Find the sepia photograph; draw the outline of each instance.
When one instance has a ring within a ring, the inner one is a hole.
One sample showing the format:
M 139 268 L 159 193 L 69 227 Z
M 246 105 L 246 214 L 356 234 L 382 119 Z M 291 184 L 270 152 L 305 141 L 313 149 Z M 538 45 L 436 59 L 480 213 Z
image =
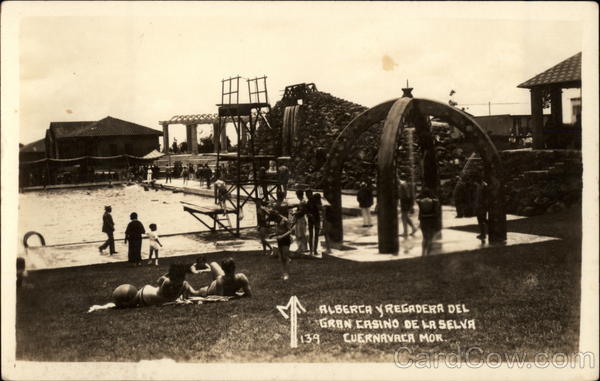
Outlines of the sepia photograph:
M 2 120 L 2 378 L 10 380 L 466 379 L 598 379 L 598 4 L 593 2 L 539 2 L 147 1 L 2 2 Z

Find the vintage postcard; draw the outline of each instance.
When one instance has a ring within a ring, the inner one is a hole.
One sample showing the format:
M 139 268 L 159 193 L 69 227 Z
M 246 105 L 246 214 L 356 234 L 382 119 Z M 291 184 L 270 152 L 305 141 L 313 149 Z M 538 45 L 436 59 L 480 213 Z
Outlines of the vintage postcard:
M 9 1 L 2 3 L 2 150 L 2 378 L 11 380 L 356 379 L 598 379 L 598 5 L 592 2 L 247 2 Z

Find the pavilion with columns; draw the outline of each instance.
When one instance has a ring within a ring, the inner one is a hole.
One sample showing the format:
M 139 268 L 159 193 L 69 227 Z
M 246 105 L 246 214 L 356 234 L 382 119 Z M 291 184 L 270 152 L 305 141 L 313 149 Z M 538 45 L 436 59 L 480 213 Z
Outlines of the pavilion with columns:
M 198 154 L 197 130 L 199 125 L 211 125 L 213 130 L 213 142 L 214 152 L 216 152 L 219 144 L 222 151 L 227 151 L 227 141 L 226 128 L 222 128 L 219 134 L 219 119 L 218 114 L 195 114 L 191 115 L 176 115 L 166 121 L 160 121 L 159 123 L 163 129 L 163 153 L 168 154 L 170 146 L 169 131 L 169 125 L 181 124 L 186 126 L 186 140 L 188 151 L 192 154 Z M 241 140 L 245 140 L 243 136 Z
M 530 90 L 533 139 L 533 149 L 556 148 L 580 148 L 581 140 L 581 125 L 580 120 L 573 125 L 564 125 L 562 119 L 563 114 L 562 89 L 581 88 L 581 67 L 582 53 L 580 52 L 545 71 L 518 85 L 519 88 L 525 88 Z M 543 110 L 545 105 L 550 105 L 551 115 L 548 122 L 544 125 Z

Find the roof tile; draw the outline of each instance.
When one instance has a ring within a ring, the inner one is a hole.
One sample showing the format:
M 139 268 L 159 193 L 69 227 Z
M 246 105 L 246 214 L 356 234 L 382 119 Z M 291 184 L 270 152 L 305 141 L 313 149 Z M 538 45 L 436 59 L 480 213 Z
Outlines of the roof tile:
M 545 71 L 524 82 L 517 86 L 520 88 L 530 88 L 543 85 L 565 83 L 581 81 L 581 65 L 582 53 L 580 52 Z
M 49 127 L 54 131 L 56 138 L 77 137 L 104 136 L 158 135 L 162 135 L 162 131 L 153 129 L 137 124 L 108 116 L 98 121 L 86 122 L 52 122 Z

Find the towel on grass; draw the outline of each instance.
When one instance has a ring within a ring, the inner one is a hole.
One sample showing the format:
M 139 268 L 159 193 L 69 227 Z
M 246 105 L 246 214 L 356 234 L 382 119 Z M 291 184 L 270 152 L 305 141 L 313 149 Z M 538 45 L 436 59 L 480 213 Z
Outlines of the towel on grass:
M 159 306 L 185 305 L 194 304 L 201 304 L 215 302 L 226 302 L 236 297 L 234 296 L 228 296 L 210 295 L 206 297 L 197 296 L 186 298 L 180 297 L 174 301 L 165 303 Z M 95 311 L 111 309 L 116 308 L 116 304 L 112 302 L 102 305 L 93 305 L 88 309 L 87 313 L 95 312 Z

